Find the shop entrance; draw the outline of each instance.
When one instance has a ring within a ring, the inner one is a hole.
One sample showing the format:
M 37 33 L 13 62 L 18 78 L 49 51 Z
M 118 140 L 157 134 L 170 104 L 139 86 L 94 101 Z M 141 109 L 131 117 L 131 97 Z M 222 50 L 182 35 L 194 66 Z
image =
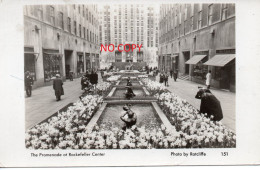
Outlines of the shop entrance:
M 69 79 L 69 72 L 72 71 L 74 72 L 72 67 L 73 65 L 73 55 L 72 57 L 73 51 L 69 50 L 65 50 L 65 69 L 66 79 Z
M 186 63 L 186 60 L 187 62 L 190 58 L 190 53 L 188 50 L 187 52 L 183 52 L 184 59 L 184 63 Z M 185 74 L 189 75 L 189 71 L 190 67 L 189 69 L 190 65 L 189 64 L 185 64 Z
M 29 71 L 35 82 L 36 79 L 35 68 L 35 55 L 33 54 L 24 54 L 24 72 Z
M 231 90 L 230 89 L 231 84 L 234 85 L 235 85 L 235 65 L 236 64 L 232 63 L 230 64 L 229 64 L 221 68 L 221 73 L 220 88 L 225 89 Z

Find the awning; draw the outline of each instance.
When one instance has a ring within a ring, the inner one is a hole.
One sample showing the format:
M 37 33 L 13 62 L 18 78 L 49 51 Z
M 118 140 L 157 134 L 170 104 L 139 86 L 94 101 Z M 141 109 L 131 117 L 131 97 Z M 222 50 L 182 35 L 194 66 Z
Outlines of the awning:
M 178 56 L 179 55 L 173 55 L 170 57 L 174 58 Z
M 44 52 L 44 54 L 49 55 L 62 56 L 63 56 L 63 54 L 57 53 L 48 53 Z
M 32 52 L 24 52 L 24 54 L 29 54 L 38 55 L 40 53 Z
M 39 54 L 40 53 L 32 52 L 26 52 L 25 50 L 24 54 L 29 54 L 36 55 L 36 62 L 38 60 Z
M 203 58 L 207 56 L 208 55 L 195 55 L 187 61 L 184 63 L 189 64 L 194 64 L 195 65 L 199 63 Z
M 224 66 L 234 59 L 235 59 L 235 54 L 218 54 L 220 55 L 216 55 L 212 58 L 203 64 L 206 65 L 217 66 L 222 67 Z

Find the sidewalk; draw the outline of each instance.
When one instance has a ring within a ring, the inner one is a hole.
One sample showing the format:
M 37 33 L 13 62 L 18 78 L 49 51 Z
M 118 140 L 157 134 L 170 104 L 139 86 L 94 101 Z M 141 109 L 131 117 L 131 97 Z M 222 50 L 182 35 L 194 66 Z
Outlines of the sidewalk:
M 61 100 L 57 102 L 56 99 L 52 85 L 50 86 L 46 86 L 38 88 L 32 91 L 32 96 L 30 97 L 26 97 L 25 100 L 25 130 L 27 130 L 39 123 L 64 107 L 68 104 L 76 102 L 79 98 L 83 91 L 81 89 L 81 78 L 78 78 L 73 81 L 67 80 L 63 84 L 64 91 L 65 95 L 61 96 Z M 102 82 L 101 77 L 99 73 L 99 78 L 98 82 Z
M 216 89 L 212 88 L 211 87 L 211 92 L 216 96 L 221 103 L 221 105 L 223 113 L 223 117 L 224 117 L 221 121 L 224 125 L 235 132 L 236 130 L 235 122 L 236 118 L 235 109 L 235 104 L 236 94 L 234 93 Z M 203 85 L 190 81 L 183 80 L 177 79 L 176 83 L 175 81 L 174 83 L 174 79 L 169 77 L 169 87 L 167 87 L 167 89 L 184 99 L 188 101 L 193 106 L 198 109 L 200 108 L 200 100 L 195 98 L 195 96 L 198 91 L 198 86 L 203 86 Z M 155 81 L 159 81 L 159 77 L 157 76 Z

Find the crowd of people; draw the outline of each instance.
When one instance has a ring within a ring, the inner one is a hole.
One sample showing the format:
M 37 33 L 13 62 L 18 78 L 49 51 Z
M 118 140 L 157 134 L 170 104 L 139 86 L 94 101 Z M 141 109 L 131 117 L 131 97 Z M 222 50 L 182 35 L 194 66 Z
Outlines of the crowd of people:
M 84 91 L 81 97 L 80 95 L 80 99 L 81 98 L 86 95 L 92 93 L 93 93 L 96 88 L 96 86 L 98 82 L 98 75 L 96 71 L 92 70 L 90 74 L 89 71 L 85 71 L 87 72 L 82 76 L 81 81 L 81 90 L 83 90 Z
M 159 82 L 162 84 L 163 82 L 165 86 L 169 86 L 169 81 L 168 83 L 169 76 L 168 72 L 162 72 L 164 71 L 160 72 L 159 78 Z M 170 73 L 170 77 L 175 79 L 174 80 L 176 83 L 178 75 L 178 71 L 177 69 L 173 70 L 171 68 Z

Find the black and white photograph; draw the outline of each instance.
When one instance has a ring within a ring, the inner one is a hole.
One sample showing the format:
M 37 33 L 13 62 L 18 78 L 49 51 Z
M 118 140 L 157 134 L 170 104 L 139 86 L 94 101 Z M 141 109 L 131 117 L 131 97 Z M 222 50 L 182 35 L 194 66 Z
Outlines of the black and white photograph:
M 0 75 L 2 84 L 0 85 L 1 103 L 0 131 L 1 135 L 0 146 L 0 167 L 56 167 L 131 166 L 228 165 L 260 164 L 259 108 L 260 58 L 259 38 L 260 20 L 258 22 L 260 3 L 255 0 L 249 2 L 228 0 L 224 1 L 214 1 L 142 0 L 124 1 L 112 0 L 58 0 L 54 1 L 16 0 L 0 0 L 0 46 L 1 50 L 0 63 Z
M 235 79 L 236 75 L 235 68 L 235 4 L 210 4 L 206 3 L 194 4 L 161 4 L 157 6 L 153 4 L 129 4 L 97 4 L 49 5 L 32 5 L 24 6 L 24 55 L 25 87 L 26 91 L 25 106 L 26 131 L 25 146 L 29 149 L 153 149 L 182 148 L 236 148 Z

